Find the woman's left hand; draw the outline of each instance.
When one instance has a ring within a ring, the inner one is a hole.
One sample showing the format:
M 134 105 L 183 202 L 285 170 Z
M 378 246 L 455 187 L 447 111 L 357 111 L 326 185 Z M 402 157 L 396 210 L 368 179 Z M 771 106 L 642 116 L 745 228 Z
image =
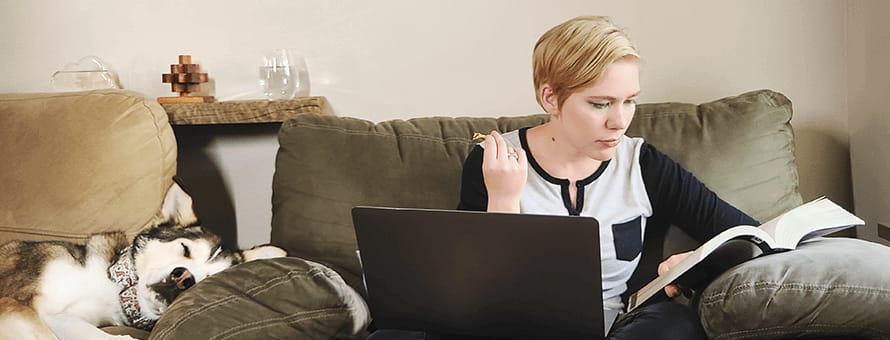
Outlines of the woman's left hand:
M 661 275 L 665 273 L 670 269 L 687 257 L 693 252 L 691 251 L 683 253 L 675 254 L 667 258 L 667 259 L 660 263 L 657 269 L 658 275 Z M 678 296 L 682 293 L 681 287 L 675 284 L 670 284 L 664 288 L 665 292 L 668 296 L 672 298 Z

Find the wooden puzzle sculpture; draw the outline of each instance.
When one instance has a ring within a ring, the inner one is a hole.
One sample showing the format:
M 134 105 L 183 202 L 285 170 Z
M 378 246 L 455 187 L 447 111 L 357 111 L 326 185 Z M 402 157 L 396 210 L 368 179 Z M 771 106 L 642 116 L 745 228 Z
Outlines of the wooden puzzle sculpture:
M 162 104 L 171 103 L 207 103 L 215 101 L 213 96 L 209 96 L 191 95 L 200 91 L 201 83 L 209 82 L 207 73 L 200 73 L 200 64 L 191 64 L 191 55 L 179 55 L 179 64 L 171 64 L 170 68 L 171 72 L 162 74 L 162 82 L 171 84 L 171 91 L 180 93 L 178 97 L 158 97 L 158 102 Z

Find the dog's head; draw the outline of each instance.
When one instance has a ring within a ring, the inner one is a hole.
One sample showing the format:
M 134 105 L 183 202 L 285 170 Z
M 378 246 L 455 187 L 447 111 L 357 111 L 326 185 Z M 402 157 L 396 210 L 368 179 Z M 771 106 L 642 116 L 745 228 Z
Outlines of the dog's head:
M 134 269 L 139 279 L 137 286 L 137 294 L 143 315 L 152 318 L 158 317 L 179 294 L 205 278 L 237 264 L 252 260 L 286 256 L 286 252 L 280 248 L 268 245 L 254 247 L 248 250 L 235 250 L 224 246 L 219 236 L 207 229 L 199 225 L 191 204 L 192 200 L 178 184 L 174 183 L 169 190 L 159 217 L 164 222 L 156 226 L 143 231 L 135 237 L 131 245 Z

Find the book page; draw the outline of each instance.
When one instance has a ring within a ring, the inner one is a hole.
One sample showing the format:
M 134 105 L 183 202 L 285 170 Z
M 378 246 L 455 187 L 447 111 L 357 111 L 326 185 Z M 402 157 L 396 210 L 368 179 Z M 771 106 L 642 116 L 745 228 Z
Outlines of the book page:
M 773 248 L 794 249 L 802 241 L 858 225 L 864 225 L 864 221 L 844 209 L 828 199 L 823 197 L 797 207 L 774 219 L 762 225 L 761 229 L 774 236 L 776 243 Z

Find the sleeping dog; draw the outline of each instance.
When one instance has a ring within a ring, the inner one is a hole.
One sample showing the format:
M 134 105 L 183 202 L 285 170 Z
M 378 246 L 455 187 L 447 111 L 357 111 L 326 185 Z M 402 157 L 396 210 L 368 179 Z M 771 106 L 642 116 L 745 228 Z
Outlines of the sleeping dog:
M 117 325 L 130 326 L 150 330 L 154 323 L 180 293 L 207 277 L 234 265 L 251 260 L 286 256 L 285 250 L 267 245 L 245 250 L 230 250 L 223 246 L 218 236 L 196 224 L 197 220 L 191 206 L 192 200 L 175 182 L 167 193 L 158 220 L 165 222 L 145 230 L 130 240 L 121 231 L 91 235 L 85 245 L 56 241 L 13 241 L 0 247 L 0 339 L 90 339 L 131 338 L 108 335 L 97 327 Z

